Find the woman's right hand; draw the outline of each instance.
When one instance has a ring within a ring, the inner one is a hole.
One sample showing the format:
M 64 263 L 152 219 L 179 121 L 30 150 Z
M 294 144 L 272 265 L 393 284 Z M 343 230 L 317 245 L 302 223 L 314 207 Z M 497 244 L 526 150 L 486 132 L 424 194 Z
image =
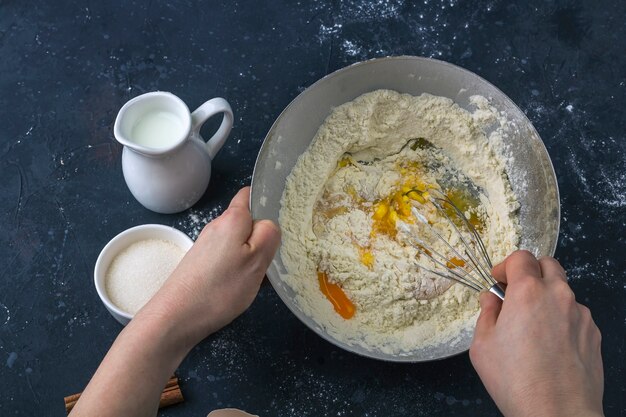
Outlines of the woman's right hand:
M 486 292 L 480 296 L 481 311 L 470 351 L 471 361 L 489 393 L 505 416 L 509 417 L 528 416 L 602 416 L 603 372 L 601 353 L 601 335 L 591 316 L 589 309 L 575 301 L 574 294 L 567 283 L 565 271 L 555 259 L 545 256 L 538 260 L 528 251 L 517 251 L 493 269 L 493 275 L 499 281 L 507 284 L 505 300 L 501 302 L 494 294 Z

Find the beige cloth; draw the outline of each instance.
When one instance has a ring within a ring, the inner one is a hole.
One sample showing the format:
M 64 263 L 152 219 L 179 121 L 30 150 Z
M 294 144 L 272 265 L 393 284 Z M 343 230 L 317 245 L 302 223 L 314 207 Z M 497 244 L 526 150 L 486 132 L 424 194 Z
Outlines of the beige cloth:
M 209 413 L 207 417 L 258 417 L 260 416 L 250 414 L 238 409 L 228 408 L 230 409 L 223 409 L 215 410 Z

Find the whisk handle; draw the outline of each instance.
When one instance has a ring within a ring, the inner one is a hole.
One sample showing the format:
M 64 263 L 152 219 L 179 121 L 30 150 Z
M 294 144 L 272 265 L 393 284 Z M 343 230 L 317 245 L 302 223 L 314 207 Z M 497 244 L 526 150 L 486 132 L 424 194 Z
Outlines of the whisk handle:
M 504 300 L 505 293 L 504 289 L 500 286 L 501 285 L 497 283 L 495 284 L 489 288 L 489 292 L 493 293 L 494 294 L 499 298 L 502 300 Z

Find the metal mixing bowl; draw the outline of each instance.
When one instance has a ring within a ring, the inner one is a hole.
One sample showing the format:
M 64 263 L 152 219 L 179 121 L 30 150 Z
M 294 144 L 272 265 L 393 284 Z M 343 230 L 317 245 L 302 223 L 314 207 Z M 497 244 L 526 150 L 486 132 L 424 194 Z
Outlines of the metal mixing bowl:
M 503 93 L 484 79 L 464 69 L 445 62 L 425 58 L 404 56 L 370 60 L 341 69 L 319 80 L 295 98 L 276 120 L 266 137 L 257 159 L 252 180 L 251 209 L 254 218 L 278 221 L 281 198 L 287 178 L 300 155 L 306 150 L 321 124 L 334 108 L 365 93 L 380 89 L 389 89 L 413 95 L 427 93 L 450 98 L 463 108 L 470 109 L 469 99 L 473 94 L 488 97 L 495 108 L 505 113 L 513 126 L 507 139 L 508 151 L 512 157 L 506 167 L 510 177 L 524 179 L 512 182 L 513 190 L 521 203 L 520 220 L 522 227 L 521 247 L 532 251 L 537 255 L 553 255 L 557 242 L 560 214 L 559 196 L 554 170 L 546 149 L 537 132 L 521 110 Z M 304 313 L 295 302 L 294 292 L 279 276 L 287 273 L 278 252 L 267 273 L 275 290 L 290 310 L 306 325 L 328 341 L 351 352 L 378 359 L 401 362 L 417 362 L 445 358 L 465 351 L 470 347 L 472 331 L 462 332 L 453 344 L 442 344 L 416 350 L 405 355 L 391 355 L 381 351 L 348 345 L 325 333 L 323 329 Z

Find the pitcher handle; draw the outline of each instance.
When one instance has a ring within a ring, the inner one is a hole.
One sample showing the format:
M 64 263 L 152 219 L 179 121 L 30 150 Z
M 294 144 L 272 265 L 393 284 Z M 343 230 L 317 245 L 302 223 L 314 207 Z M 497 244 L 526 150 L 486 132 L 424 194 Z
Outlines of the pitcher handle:
M 234 117 L 231 107 L 225 99 L 218 97 L 207 101 L 199 107 L 191 114 L 192 122 L 192 133 L 204 140 L 200 134 L 200 130 L 204 123 L 211 117 L 219 113 L 224 113 L 224 117 L 220 126 L 216 133 L 206 142 L 206 149 L 211 159 L 211 161 L 224 144 L 232 128 Z

